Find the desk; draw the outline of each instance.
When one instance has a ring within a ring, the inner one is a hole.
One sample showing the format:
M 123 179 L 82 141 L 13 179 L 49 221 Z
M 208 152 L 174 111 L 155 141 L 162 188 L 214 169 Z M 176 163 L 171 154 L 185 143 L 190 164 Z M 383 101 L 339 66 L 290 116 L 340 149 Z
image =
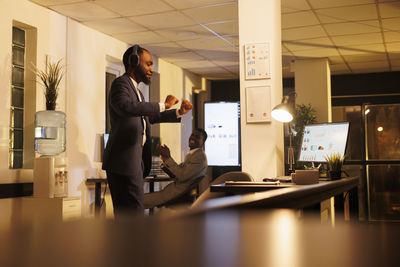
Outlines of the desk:
M 212 185 L 210 189 L 213 192 L 224 192 L 227 194 L 243 194 L 225 198 L 219 202 L 211 200 L 200 206 L 200 210 L 224 208 L 281 208 L 300 209 L 308 207 L 335 196 L 348 192 L 350 209 L 353 219 L 358 219 L 358 206 L 357 187 L 359 183 L 358 177 L 353 177 L 332 181 L 321 181 L 317 184 L 305 185 L 283 184 L 277 185 L 224 185 L 226 184 Z M 245 194 L 243 193 L 255 193 L 253 194 Z
M 4 228 L 0 227 L 0 235 L 4 241 L 0 243 L 0 261 L 3 266 L 37 266 L 46 267 L 95 266 L 100 267 L 113 266 L 202 267 L 280 266 L 311 267 L 315 266 L 334 267 L 332 266 L 354 267 L 400 266 L 400 258 L 397 251 L 400 246 L 400 228 L 398 224 L 372 224 L 352 223 L 338 224 L 334 227 L 320 223 L 320 218 L 311 216 L 300 220 L 294 210 L 254 210 L 250 211 L 218 210 L 192 216 L 168 217 L 155 215 L 129 220 L 91 220 L 87 219 L 68 223 L 43 223 L 21 224 L 14 221 L 11 227 Z
M 163 176 L 153 175 L 155 176 L 150 176 L 145 178 L 144 181 L 149 183 L 149 193 L 154 192 L 154 183 L 157 182 L 166 182 L 173 181 L 174 179 L 168 176 Z
M 101 204 L 101 185 L 104 183 L 107 187 L 108 182 L 106 178 L 87 178 L 86 181 L 86 185 L 95 183 L 95 213 L 96 217 L 100 212 Z

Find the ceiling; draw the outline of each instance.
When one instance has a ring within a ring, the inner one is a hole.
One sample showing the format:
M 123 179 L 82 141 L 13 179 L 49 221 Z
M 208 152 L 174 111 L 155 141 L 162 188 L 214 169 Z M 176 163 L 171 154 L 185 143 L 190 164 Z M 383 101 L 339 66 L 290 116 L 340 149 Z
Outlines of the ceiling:
M 76 20 L 92 28 L 130 44 L 140 44 L 159 57 L 178 66 L 211 79 L 235 79 L 239 77 L 239 66 L 238 7 L 237 0 L 30 0 L 36 3 Z M 289 64 L 295 59 L 314 58 L 329 58 L 331 74 L 341 74 L 400 71 L 400 0 L 282 0 L 282 69 L 284 77 L 293 77 Z

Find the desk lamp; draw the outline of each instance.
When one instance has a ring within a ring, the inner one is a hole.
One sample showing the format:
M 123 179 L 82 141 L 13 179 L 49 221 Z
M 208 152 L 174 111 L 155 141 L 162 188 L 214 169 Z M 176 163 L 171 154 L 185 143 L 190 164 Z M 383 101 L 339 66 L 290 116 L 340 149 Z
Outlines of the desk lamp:
M 288 123 L 289 131 L 289 138 L 288 157 L 289 171 L 291 172 L 295 171 L 293 167 L 295 163 L 294 154 L 294 149 L 292 145 L 292 130 L 291 123 L 289 123 L 293 120 L 293 116 L 294 112 L 292 107 L 290 104 L 290 97 L 288 96 L 283 96 L 282 101 L 281 103 L 274 107 L 271 113 L 271 116 L 276 120 L 284 123 Z

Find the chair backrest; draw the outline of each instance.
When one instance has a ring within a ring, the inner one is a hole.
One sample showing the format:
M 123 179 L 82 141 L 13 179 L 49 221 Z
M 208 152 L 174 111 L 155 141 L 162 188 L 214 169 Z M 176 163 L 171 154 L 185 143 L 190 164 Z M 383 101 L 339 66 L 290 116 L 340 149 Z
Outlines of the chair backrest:
M 226 181 L 254 181 L 253 177 L 249 174 L 245 172 L 242 172 L 236 171 L 234 172 L 230 172 L 223 174 L 218 177 L 213 181 L 212 181 L 210 185 L 219 184 L 223 183 Z M 210 191 L 210 187 L 208 187 L 196 200 L 192 205 L 191 207 L 195 207 L 206 200 L 213 198 L 226 196 L 225 195 L 224 193 L 216 192 L 212 192 Z

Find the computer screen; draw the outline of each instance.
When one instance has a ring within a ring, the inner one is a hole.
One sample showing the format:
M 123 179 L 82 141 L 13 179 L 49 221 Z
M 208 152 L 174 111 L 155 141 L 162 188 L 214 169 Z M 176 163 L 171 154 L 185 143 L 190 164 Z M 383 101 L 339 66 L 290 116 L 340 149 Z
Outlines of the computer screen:
M 344 157 L 348 137 L 349 127 L 349 122 L 341 122 L 337 123 L 328 123 L 307 125 L 304 127 L 303 136 L 301 140 L 301 143 L 298 160 L 306 162 L 326 162 L 325 156 L 330 155 L 333 153 L 339 153 Z
M 206 153 L 209 166 L 240 166 L 241 162 L 240 157 L 240 106 L 239 102 L 206 102 L 204 105 L 204 128 L 207 133 L 208 137 L 205 143 L 205 153 Z

